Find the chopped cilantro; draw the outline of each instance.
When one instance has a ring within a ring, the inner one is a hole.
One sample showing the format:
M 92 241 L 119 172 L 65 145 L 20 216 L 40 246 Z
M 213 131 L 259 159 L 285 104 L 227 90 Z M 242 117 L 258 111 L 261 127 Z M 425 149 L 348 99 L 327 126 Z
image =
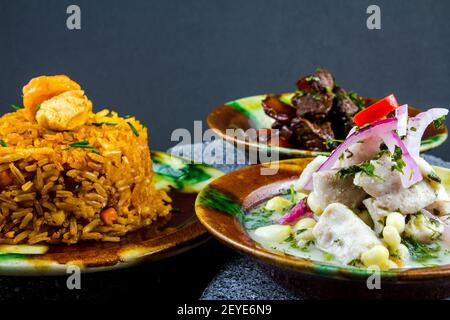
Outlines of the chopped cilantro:
M 135 136 L 139 136 L 139 133 L 135 126 L 130 122 L 127 122 L 127 123 L 131 129 Z
M 3 147 L 8 147 L 8 145 L 5 141 L 0 139 L 0 146 Z
M 443 116 L 433 121 L 434 127 L 437 129 L 439 129 L 443 127 L 445 122 L 445 116 Z
M 273 211 L 269 210 L 264 207 L 262 207 L 255 210 L 250 213 L 243 215 L 243 223 L 246 229 L 249 230 L 254 230 L 260 227 L 266 226 L 272 223 L 271 217 L 273 213 Z
M 102 154 L 97 150 L 95 150 L 95 147 L 91 145 L 90 145 L 88 140 L 81 140 L 83 141 L 79 141 L 69 144 L 70 149 L 71 148 L 78 148 L 87 149 L 91 149 L 91 152 L 97 154 Z M 69 149 L 68 147 L 66 150 Z
M 17 111 L 23 108 L 23 107 L 18 106 L 14 104 L 9 105 L 11 106 L 11 108 L 15 110 L 16 111 Z
M 294 186 L 292 183 L 290 186 L 290 192 L 291 202 L 294 206 L 295 202 L 295 191 Z
M 115 126 L 118 124 L 114 122 L 93 122 L 92 125 L 97 126 L 107 125 L 111 126 Z
M 308 82 L 320 82 L 320 78 L 316 76 L 311 75 L 311 76 L 304 77 L 306 78 L 304 79 Z
M 351 92 L 353 91 L 349 92 L 348 91 L 347 95 L 358 108 L 358 111 L 360 111 L 366 108 L 366 105 L 364 100 L 355 92 Z
M 432 171 L 427 175 L 428 179 L 429 179 L 436 182 L 441 183 L 442 181 L 440 177 L 433 171 Z
M 94 149 L 94 147 L 90 145 L 88 140 L 81 140 L 83 141 L 79 141 L 69 144 L 70 147 L 75 148 L 81 148 L 90 149 Z
M 331 254 L 327 252 L 325 252 L 324 251 L 323 256 L 326 261 L 332 261 L 334 258 L 335 257 Z
M 331 149 L 336 146 L 343 142 L 343 140 L 339 139 L 328 139 L 323 142 L 327 150 Z
M 402 151 L 400 147 L 396 146 L 393 154 L 391 158 L 394 163 L 391 168 L 391 171 L 397 170 L 398 171 L 402 173 L 403 173 L 403 169 L 406 165 L 406 164 L 403 159 L 402 155 Z
M 411 256 L 415 261 L 422 262 L 433 258 L 437 258 L 440 247 L 437 243 L 431 244 L 422 244 L 411 238 L 402 238 L 402 242 L 408 249 Z
M 354 176 L 356 173 L 361 172 L 365 173 L 369 176 L 377 177 L 374 172 L 375 168 L 373 164 L 368 161 L 366 161 L 358 165 L 353 165 L 349 167 L 345 168 L 342 169 L 337 172 L 338 177 L 343 179 L 346 178 Z
M 297 241 L 293 235 L 290 235 L 289 237 L 284 240 L 284 241 L 289 243 L 291 248 L 298 249 L 299 247 Z

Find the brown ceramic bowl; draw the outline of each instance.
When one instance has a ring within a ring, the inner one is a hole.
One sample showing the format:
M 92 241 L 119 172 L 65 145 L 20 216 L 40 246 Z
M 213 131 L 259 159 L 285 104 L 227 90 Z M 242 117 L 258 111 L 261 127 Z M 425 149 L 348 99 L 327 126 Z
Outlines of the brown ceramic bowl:
M 306 297 L 315 298 L 372 298 L 376 297 L 389 298 L 445 298 L 450 296 L 450 265 L 405 269 L 397 269 L 381 272 L 381 289 L 368 290 L 366 283 L 368 277 L 372 275 L 370 271 L 364 268 L 340 266 L 295 257 L 265 250 L 249 237 L 237 217 L 257 205 L 278 194 L 280 190 L 289 186 L 299 175 L 310 159 L 294 159 L 277 162 L 252 166 L 230 173 L 214 181 L 200 193 L 196 201 L 196 212 L 199 219 L 212 235 L 225 244 L 244 254 L 256 259 L 267 272 L 283 286 Z M 259 169 L 264 166 L 278 167 L 278 174 L 262 176 Z M 450 169 L 436 168 L 446 184 L 450 183 Z
M 251 128 L 257 129 L 266 128 L 270 128 L 273 120 L 264 113 L 261 103 L 267 95 L 259 95 L 240 99 L 229 102 L 218 107 L 209 114 L 207 119 L 209 127 L 214 130 L 214 132 L 227 141 L 246 147 L 248 149 L 277 151 L 281 159 L 307 157 L 322 155 L 329 155 L 329 152 L 315 151 L 292 148 L 273 146 L 231 135 L 226 132 L 227 129 L 240 129 L 247 130 Z M 446 139 L 448 135 L 448 128 L 444 127 L 437 129 L 433 126 L 429 126 L 424 135 L 421 146 L 421 151 L 424 152 L 435 148 L 443 143 Z M 417 115 L 422 110 L 409 106 L 409 112 L 410 116 Z M 280 99 L 287 102 L 290 101 L 291 93 L 280 94 Z M 363 98 L 368 106 L 372 104 L 378 99 L 368 98 Z

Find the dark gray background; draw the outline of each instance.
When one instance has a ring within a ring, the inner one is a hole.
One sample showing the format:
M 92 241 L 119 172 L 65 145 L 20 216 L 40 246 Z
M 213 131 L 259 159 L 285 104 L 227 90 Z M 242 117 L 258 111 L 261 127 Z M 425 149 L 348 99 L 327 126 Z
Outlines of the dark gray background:
M 323 0 L 304 1 L 220 0 L 119 1 L 51 0 L 0 0 L 0 112 L 8 111 L 10 103 L 20 103 L 21 87 L 32 77 L 43 74 L 68 74 L 82 85 L 97 108 L 107 106 L 125 114 L 134 114 L 150 126 L 150 143 L 153 148 L 164 149 L 177 143 L 169 141 L 172 130 L 181 127 L 193 130 L 193 120 L 204 120 L 212 108 L 228 100 L 261 93 L 289 91 L 300 76 L 311 72 L 318 66 L 329 68 L 343 87 L 368 96 L 380 97 L 394 92 L 400 101 L 425 108 L 432 106 L 450 107 L 449 73 L 450 39 L 450 1 L 422 0 L 407 1 Z M 66 9 L 69 4 L 78 4 L 82 11 L 82 31 L 69 31 L 66 27 Z M 379 4 L 382 14 L 382 30 L 369 31 L 366 27 L 366 8 L 371 4 Z M 449 144 L 432 153 L 448 159 Z

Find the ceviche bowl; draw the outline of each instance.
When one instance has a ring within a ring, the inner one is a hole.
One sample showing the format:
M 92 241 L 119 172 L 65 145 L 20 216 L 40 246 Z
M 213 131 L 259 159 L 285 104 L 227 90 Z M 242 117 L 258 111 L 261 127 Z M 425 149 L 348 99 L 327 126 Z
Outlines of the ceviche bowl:
M 284 160 L 274 163 L 251 166 L 228 174 L 215 180 L 198 195 L 196 202 L 196 212 L 200 221 L 214 237 L 226 245 L 256 260 L 264 271 L 280 284 L 303 297 L 314 298 L 351 298 L 436 299 L 450 297 L 450 264 L 435 266 L 425 266 L 410 268 L 402 268 L 380 271 L 379 283 L 374 276 L 374 272 L 362 267 L 340 265 L 328 262 L 294 256 L 288 253 L 277 252 L 258 243 L 250 236 L 240 217 L 241 212 L 249 212 L 254 208 L 286 190 L 293 184 L 312 158 Z M 448 189 L 450 186 L 450 169 L 434 167 Z M 277 168 L 277 175 L 261 175 L 261 168 Z
M 409 114 L 408 105 L 399 105 L 393 94 L 359 111 L 353 118 L 354 123 L 329 156 L 269 163 L 243 169 L 214 182 L 200 193 L 196 201 L 196 211 L 201 221 L 214 235 L 238 249 L 274 266 L 272 274 L 279 280 L 295 290 L 310 291 L 308 296 L 315 296 L 318 292 L 333 295 L 404 297 L 446 297 L 450 295 L 450 197 L 449 170 L 433 166 L 420 153 L 422 139 L 428 127 L 442 128 L 448 109 L 433 108 L 415 115 Z M 337 294 L 321 283 L 320 279 L 347 280 L 345 291 Z M 318 146 L 317 137 L 311 142 Z

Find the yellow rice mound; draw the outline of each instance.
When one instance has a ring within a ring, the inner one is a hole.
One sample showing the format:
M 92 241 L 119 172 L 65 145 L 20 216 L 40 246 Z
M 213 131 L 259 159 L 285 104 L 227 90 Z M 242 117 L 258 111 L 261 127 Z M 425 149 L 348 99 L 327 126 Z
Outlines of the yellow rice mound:
M 23 243 L 34 244 L 43 242 L 73 244 L 86 240 L 109 241 L 118 241 L 129 232 L 151 224 L 159 217 L 167 217 L 170 212 L 170 199 L 164 191 L 157 191 L 152 184 L 152 166 L 148 144 L 147 129 L 138 121 L 133 118 L 121 118 L 114 112 L 104 110 L 95 114 L 91 112 L 86 123 L 74 131 L 52 131 L 41 126 L 22 109 L 5 115 L 0 118 L 0 171 L 0 243 L 16 244 Z M 101 213 L 108 208 L 114 208 L 118 215 L 112 223 L 104 223 Z

